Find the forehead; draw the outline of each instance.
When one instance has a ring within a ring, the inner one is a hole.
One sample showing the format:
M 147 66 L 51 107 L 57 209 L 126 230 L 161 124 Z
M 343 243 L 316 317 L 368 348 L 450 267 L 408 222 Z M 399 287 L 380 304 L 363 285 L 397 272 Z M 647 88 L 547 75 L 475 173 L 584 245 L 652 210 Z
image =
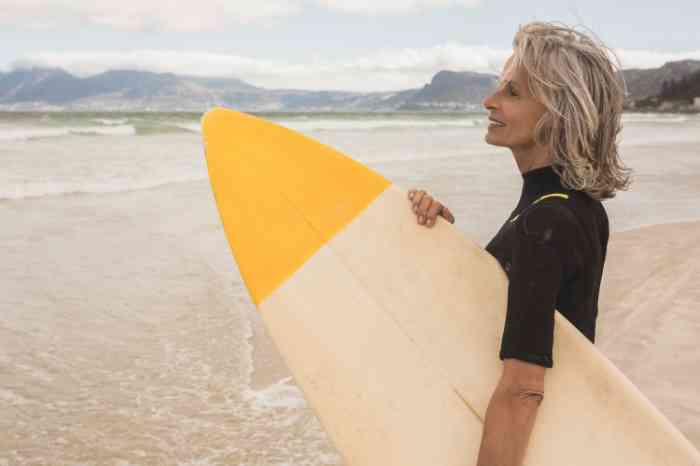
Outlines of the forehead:
M 504 64 L 500 79 L 500 82 L 511 81 L 517 84 L 525 85 L 527 82 L 527 73 L 525 69 L 519 66 L 517 68 L 514 63 L 514 57 L 515 56 L 511 55 Z

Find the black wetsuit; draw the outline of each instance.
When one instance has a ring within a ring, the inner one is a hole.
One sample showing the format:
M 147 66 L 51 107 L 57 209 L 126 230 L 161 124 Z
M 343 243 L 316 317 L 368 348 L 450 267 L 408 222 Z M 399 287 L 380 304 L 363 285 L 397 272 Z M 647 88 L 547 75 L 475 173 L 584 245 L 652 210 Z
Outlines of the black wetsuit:
M 559 177 L 550 165 L 526 172 L 523 176 L 521 197 L 515 209 L 485 249 L 499 261 L 509 278 L 507 314 L 501 344 L 500 359 L 515 358 L 547 367 L 553 367 L 552 354 L 554 319 L 554 309 L 558 310 L 593 343 L 595 336 L 595 326 L 598 309 L 598 297 L 609 234 L 608 218 L 602 203 L 593 199 L 583 192 L 563 188 Z M 541 197 L 553 193 L 562 193 L 557 195 Z

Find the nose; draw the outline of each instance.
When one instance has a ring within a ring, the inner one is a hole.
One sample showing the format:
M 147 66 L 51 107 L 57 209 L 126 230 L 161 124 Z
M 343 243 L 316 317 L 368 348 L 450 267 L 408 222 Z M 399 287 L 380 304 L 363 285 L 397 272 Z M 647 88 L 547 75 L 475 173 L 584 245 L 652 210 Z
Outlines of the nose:
M 494 91 L 489 94 L 483 99 L 482 104 L 487 110 L 491 110 L 495 109 L 496 99 L 495 97 L 496 91 Z

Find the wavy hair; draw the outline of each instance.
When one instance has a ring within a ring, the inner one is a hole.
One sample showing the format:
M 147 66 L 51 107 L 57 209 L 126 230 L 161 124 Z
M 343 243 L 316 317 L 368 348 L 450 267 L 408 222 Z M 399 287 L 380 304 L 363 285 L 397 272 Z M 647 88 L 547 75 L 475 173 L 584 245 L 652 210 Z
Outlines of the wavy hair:
M 541 22 L 531 22 L 520 27 L 513 40 L 513 55 L 510 66 L 523 67 L 529 76 L 529 90 L 547 109 L 536 125 L 534 138 L 537 143 L 549 147 L 552 157 L 552 166 L 566 187 L 584 192 L 594 199 L 601 200 L 614 197 L 617 190 L 628 190 L 632 169 L 625 167 L 619 156 L 617 137 L 622 128 L 621 118 L 626 88 L 619 60 L 614 52 L 597 39 L 562 24 Z

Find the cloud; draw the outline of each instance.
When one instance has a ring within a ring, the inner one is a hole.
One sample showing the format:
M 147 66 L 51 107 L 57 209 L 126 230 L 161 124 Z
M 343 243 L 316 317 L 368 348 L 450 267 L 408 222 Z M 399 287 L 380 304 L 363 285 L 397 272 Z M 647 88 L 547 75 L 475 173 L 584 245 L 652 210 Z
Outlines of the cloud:
M 208 0 L 205 8 L 200 2 L 177 2 L 175 6 L 168 0 L 123 0 L 119 1 L 71 0 L 0 0 L 0 23 L 16 28 L 40 30 L 57 30 L 81 27 L 99 27 L 120 31 L 164 31 L 191 32 L 213 30 L 223 30 L 234 25 L 250 23 L 264 19 L 289 16 L 301 11 L 301 0 Z
M 35 30 L 69 30 L 75 28 L 95 27 L 120 31 L 163 31 L 188 32 L 225 30 L 238 25 L 291 16 L 300 13 L 304 8 L 315 6 L 347 13 L 376 14 L 394 14 L 415 12 L 452 6 L 462 6 L 469 7 L 478 4 L 480 0 L 254 0 L 208 0 L 205 5 L 198 2 L 176 2 L 174 6 L 170 0 L 69 0 L 0 0 L 0 24 L 15 28 Z
M 499 74 L 505 60 L 511 54 L 511 49 L 499 49 L 483 46 L 468 46 L 453 42 L 424 48 L 384 49 L 359 57 L 336 60 L 317 58 L 303 62 L 256 58 L 232 54 L 205 52 L 187 52 L 172 50 L 145 50 L 126 52 L 51 52 L 32 54 L 14 62 L 10 68 L 38 66 L 63 68 L 79 76 L 86 76 L 112 69 L 131 69 L 192 75 L 235 77 L 260 87 L 326 90 L 343 90 L 363 92 L 374 91 L 392 91 L 421 87 L 429 81 L 435 73 L 442 70 L 483 72 Z M 666 53 L 638 50 L 618 50 L 616 52 L 625 68 L 641 68 L 658 67 L 667 61 L 693 58 L 700 59 L 700 51 L 681 53 Z
M 430 9 L 454 6 L 469 7 L 473 7 L 479 4 L 481 0 L 315 0 L 320 5 L 335 10 L 351 13 L 372 14 L 384 14 L 413 13 Z
M 700 60 L 700 49 L 694 51 L 682 52 L 664 52 L 641 50 L 633 50 L 615 49 L 614 51 L 621 61 L 623 69 L 634 68 L 654 68 L 662 66 L 665 62 L 691 59 Z

